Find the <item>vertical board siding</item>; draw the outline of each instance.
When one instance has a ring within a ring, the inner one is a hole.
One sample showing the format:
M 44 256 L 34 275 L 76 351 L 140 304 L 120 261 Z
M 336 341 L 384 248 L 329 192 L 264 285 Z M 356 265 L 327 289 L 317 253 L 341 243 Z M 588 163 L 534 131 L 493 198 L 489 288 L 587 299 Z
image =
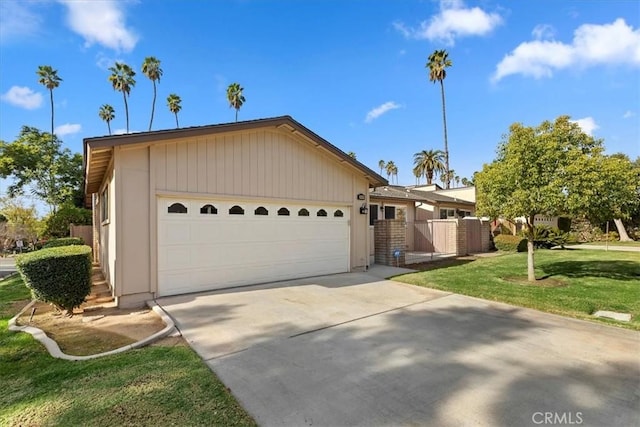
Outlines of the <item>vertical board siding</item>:
M 309 143 L 284 132 L 262 130 L 250 133 L 213 136 L 168 143 L 157 148 L 158 164 L 156 168 L 156 190 L 206 193 L 291 199 L 301 199 L 353 203 L 353 173 Z

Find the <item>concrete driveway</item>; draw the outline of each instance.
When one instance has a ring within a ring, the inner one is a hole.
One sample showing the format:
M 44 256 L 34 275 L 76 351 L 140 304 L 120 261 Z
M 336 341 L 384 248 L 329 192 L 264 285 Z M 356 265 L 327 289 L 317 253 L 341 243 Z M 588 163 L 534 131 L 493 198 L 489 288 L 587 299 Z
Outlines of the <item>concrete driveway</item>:
M 352 273 L 199 294 L 162 298 L 157 301 L 172 317 L 188 342 L 262 426 L 350 426 L 354 425 L 507 426 L 545 425 L 622 426 L 637 425 L 640 406 L 640 333 L 545 314 L 540 312 L 416 287 L 379 278 L 390 272 L 375 269 L 368 273 Z

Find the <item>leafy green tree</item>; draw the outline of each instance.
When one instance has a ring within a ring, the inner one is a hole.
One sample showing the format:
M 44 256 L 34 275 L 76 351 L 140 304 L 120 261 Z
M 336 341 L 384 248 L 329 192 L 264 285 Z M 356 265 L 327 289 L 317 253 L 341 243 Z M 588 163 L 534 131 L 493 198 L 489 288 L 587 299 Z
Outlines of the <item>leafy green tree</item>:
M 461 182 L 464 187 L 467 187 L 471 185 L 470 181 L 465 177 L 462 177 Z
M 48 65 L 41 65 L 36 72 L 38 76 L 38 82 L 44 86 L 49 90 L 50 94 L 51 118 L 51 134 L 53 137 L 54 131 L 54 108 L 53 93 L 53 89 L 57 88 L 62 80 L 58 75 L 55 69 Z
M 48 205 L 51 212 L 55 212 L 62 203 L 75 201 L 82 192 L 81 188 L 83 181 L 82 155 L 61 147 L 62 142 L 56 137 L 33 127 L 23 126 L 18 138 L 10 143 L 0 140 L 0 178 L 12 178 L 12 183 L 7 187 L 7 192 L 10 197 L 15 197 L 23 194 L 28 189 L 32 195 L 41 200 Z
M 237 123 L 238 117 L 238 112 L 240 108 L 241 108 L 245 101 L 245 97 L 243 95 L 243 88 L 237 83 L 233 83 L 228 86 L 227 93 L 227 99 L 230 105 L 230 107 L 235 109 L 235 120 Z
M 114 66 L 109 68 L 112 73 L 108 79 L 111 82 L 113 89 L 122 93 L 125 107 L 126 123 L 126 131 L 129 132 L 129 115 L 127 98 L 129 97 L 131 89 L 134 87 L 136 82 L 134 78 L 135 74 L 136 74 L 130 66 L 121 62 L 116 62 Z
M 449 167 L 450 163 L 448 146 L 447 129 L 446 117 L 445 98 L 444 81 L 446 77 L 446 69 L 452 66 L 452 61 L 448 58 L 448 54 L 446 50 L 435 50 L 428 58 L 426 66 L 429 70 L 429 80 L 435 84 L 436 81 L 440 83 L 442 104 L 444 135 L 444 145 L 445 171 L 446 175 L 449 179 L 446 183 L 446 188 L 450 188 L 450 182 Z
M 64 237 L 68 237 L 70 234 L 70 225 L 92 225 L 92 211 L 84 208 L 78 207 L 68 203 L 64 203 L 56 212 L 49 215 L 45 219 L 44 236 L 57 238 Z M 90 245 L 92 242 L 86 242 Z
M 168 96 L 167 100 L 167 104 L 170 111 L 172 113 L 175 115 L 176 124 L 176 128 L 179 128 L 178 116 L 178 112 L 180 112 L 181 108 L 181 98 L 177 95 L 172 93 Z
M 445 166 L 443 163 L 443 157 L 444 153 L 440 150 L 423 150 L 414 154 L 414 172 L 420 172 L 420 175 L 424 175 L 427 181 L 427 185 L 431 185 L 433 180 L 434 172 L 439 173 L 445 170 Z
M 25 248 L 29 244 L 35 244 L 40 236 L 42 227 L 41 221 L 39 220 L 34 206 L 26 206 L 19 197 L 4 197 L 0 199 L 0 213 L 5 219 L 0 226 L 0 250 L 5 251 L 13 246 L 17 240 L 22 240 Z
M 383 160 L 379 160 L 378 165 L 380 169 L 380 174 L 381 176 L 386 165 L 386 162 Z
M 160 79 L 163 74 L 163 71 L 160 67 L 160 62 L 162 62 L 155 57 L 151 56 L 145 58 L 142 67 L 142 73 L 148 77 L 152 81 L 153 85 L 153 97 L 151 115 L 149 127 L 149 131 L 151 131 L 154 116 L 156 99 L 157 93 L 156 80 L 159 84 Z
M 346 154 L 350 157 L 355 160 L 356 160 L 356 153 L 352 151 L 350 151 Z
M 111 130 L 110 123 L 115 117 L 115 111 L 113 107 L 111 105 L 107 104 L 103 104 L 100 108 L 98 113 L 100 118 L 106 122 L 107 123 L 109 135 L 113 134 L 112 133 Z
M 627 215 L 630 206 L 636 203 L 640 183 L 630 167 L 603 154 L 603 142 L 584 133 L 576 123 L 572 123 L 568 116 L 561 116 L 553 122 L 546 121 L 536 127 L 530 127 L 517 123 L 511 125 L 510 130 L 498 147 L 496 159 L 490 164 L 485 164 L 481 172 L 474 174 L 477 191 L 477 213 L 493 218 L 504 217 L 510 220 L 524 216 L 526 223 L 525 233 L 528 251 L 528 281 L 535 281 L 534 246 L 535 233 L 534 220 L 536 214 L 560 215 L 565 214 L 584 215 L 591 218 L 608 218 Z

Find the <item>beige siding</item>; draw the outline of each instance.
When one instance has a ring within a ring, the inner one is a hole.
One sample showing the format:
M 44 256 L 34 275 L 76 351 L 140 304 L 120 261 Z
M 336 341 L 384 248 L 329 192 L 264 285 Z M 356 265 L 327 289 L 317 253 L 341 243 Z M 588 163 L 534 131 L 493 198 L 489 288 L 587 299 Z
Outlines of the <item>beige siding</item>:
M 98 258 L 106 280 L 114 290 L 116 285 L 115 279 L 116 263 L 116 228 L 115 191 L 115 174 L 113 168 L 110 168 L 102 185 L 98 197 L 100 198 L 96 207 L 99 211 L 97 217 L 100 221 L 99 232 L 99 254 Z M 108 187 L 109 219 L 102 222 L 101 214 L 103 201 L 102 196 L 103 190 Z
M 264 130 L 250 133 L 222 135 L 170 142 L 156 145 L 152 148 L 155 161 L 155 189 L 159 191 L 215 194 L 302 200 L 314 200 L 347 203 L 353 203 L 352 173 L 319 149 L 283 131 Z M 361 191 L 366 194 L 366 189 Z

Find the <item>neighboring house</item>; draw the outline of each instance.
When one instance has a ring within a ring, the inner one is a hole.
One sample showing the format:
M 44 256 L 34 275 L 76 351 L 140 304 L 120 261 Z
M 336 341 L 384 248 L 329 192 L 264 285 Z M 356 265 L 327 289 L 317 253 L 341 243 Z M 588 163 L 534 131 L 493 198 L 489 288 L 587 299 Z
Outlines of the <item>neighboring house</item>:
M 85 184 L 87 200 L 94 208 L 94 251 L 119 306 L 133 306 L 155 297 L 296 278 L 366 269 L 369 262 L 368 216 L 369 188 L 387 185 L 385 179 L 288 116 L 242 122 L 84 139 Z
M 403 220 L 407 223 L 406 242 L 406 248 L 409 252 L 414 250 L 414 240 L 416 235 L 412 223 L 434 219 L 451 219 L 467 217 L 475 215 L 475 203 L 442 194 L 437 186 L 423 190 L 412 187 L 394 186 L 389 185 L 372 189 L 369 194 L 370 202 L 369 216 L 370 238 L 373 242 L 374 222 L 379 219 L 398 219 Z M 373 258 L 376 249 L 370 246 L 370 257 Z

